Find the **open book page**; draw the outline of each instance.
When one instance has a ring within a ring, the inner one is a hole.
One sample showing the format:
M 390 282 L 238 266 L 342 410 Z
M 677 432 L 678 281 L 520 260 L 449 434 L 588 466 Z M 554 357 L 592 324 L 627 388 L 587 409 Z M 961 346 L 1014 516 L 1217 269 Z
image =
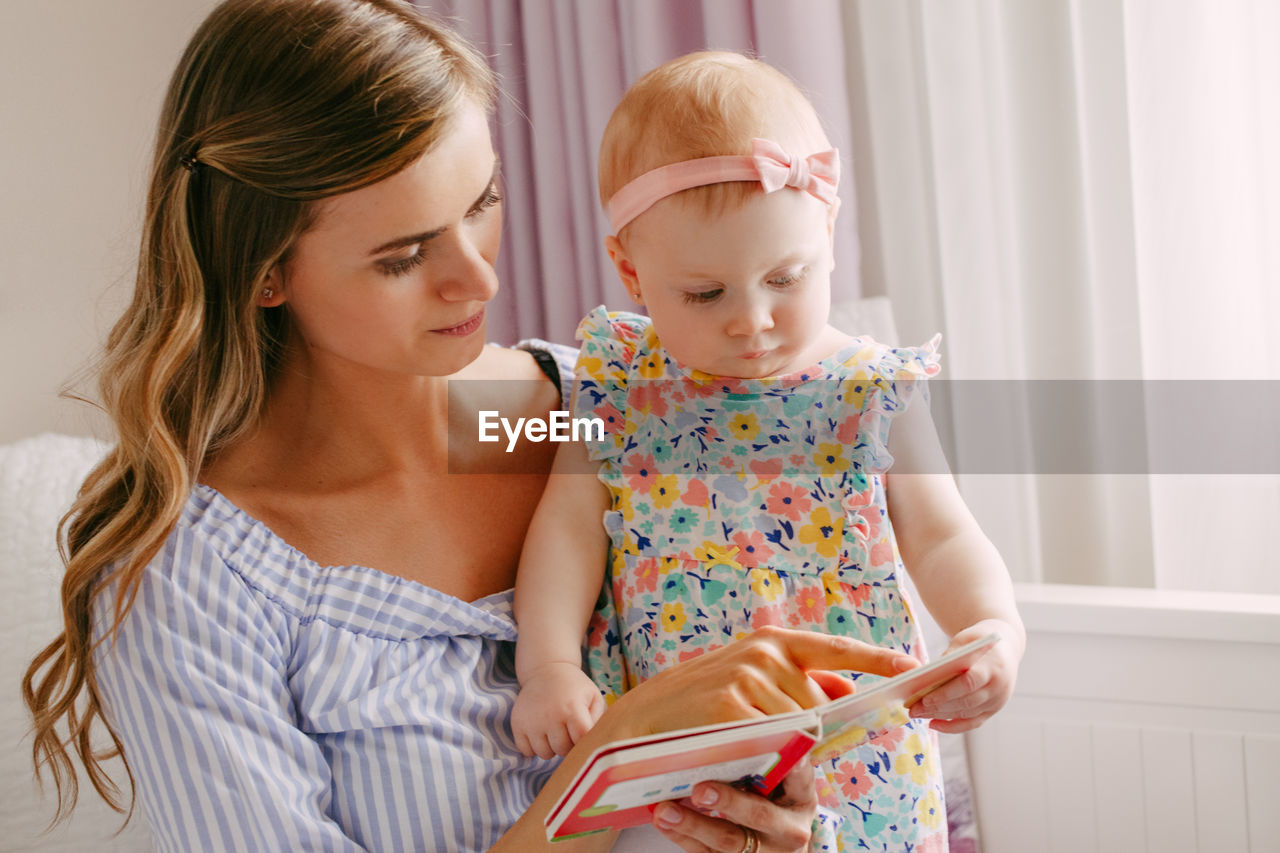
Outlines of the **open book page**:
M 991 633 L 925 665 L 880 682 L 870 688 L 836 700 L 817 709 L 822 723 L 822 736 L 809 757 L 815 764 L 840 755 L 871 737 L 908 721 L 907 709 L 924 695 L 967 670 L 999 640 L 999 634 Z
M 551 840 L 647 823 L 656 803 L 685 796 L 698 781 L 712 780 L 735 783 L 768 795 L 796 763 L 807 758 L 815 763 L 848 750 L 880 732 L 907 721 L 906 709 L 920 697 L 966 670 L 1000 638 L 993 633 L 931 662 L 816 708 L 796 712 L 670 732 L 608 744 L 593 753 L 545 820 Z

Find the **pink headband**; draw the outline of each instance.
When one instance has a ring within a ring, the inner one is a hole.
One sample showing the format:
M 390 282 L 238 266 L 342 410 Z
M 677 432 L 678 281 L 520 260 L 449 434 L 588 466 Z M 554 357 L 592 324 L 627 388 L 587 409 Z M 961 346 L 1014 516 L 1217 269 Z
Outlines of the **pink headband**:
M 644 173 L 621 188 L 606 202 L 605 209 L 615 234 L 659 200 L 686 189 L 715 183 L 739 181 L 759 181 L 767 194 L 786 186 L 803 190 L 829 205 L 836 203 L 840 168 L 838 152 L 832 149 L 802 158 L 792 157 L 773 141 L 757 138 L 752 140 L 752 155 L 713 156 L 674 163 Z

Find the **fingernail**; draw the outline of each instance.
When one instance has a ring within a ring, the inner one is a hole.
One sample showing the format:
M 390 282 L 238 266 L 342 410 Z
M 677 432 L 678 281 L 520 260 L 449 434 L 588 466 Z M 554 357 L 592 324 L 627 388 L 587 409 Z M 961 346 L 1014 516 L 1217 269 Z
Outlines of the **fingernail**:
M 907 656 L 900 656 L 895 659 L 893 665 L 897 671 L 902 672 L 916 668 L 919 662 L 915 659 Z
M 694 804 L 700 807 L 708 807 L 713 805 L 719 800 L 719 793 L 714 787 L 706 786 L 695 791 L 691 798 Z
M 658 822 L 663 828 L 673 828 L 681 822 L 683 815 L 679 809 L 669 804 L 661 804 L 655 811 Z

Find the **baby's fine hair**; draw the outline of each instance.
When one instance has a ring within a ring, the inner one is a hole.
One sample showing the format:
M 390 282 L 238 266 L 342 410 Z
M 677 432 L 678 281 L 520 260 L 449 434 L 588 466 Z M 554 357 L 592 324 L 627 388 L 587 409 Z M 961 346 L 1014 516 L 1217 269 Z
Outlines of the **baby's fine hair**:
M 699 51 L 674 59 L 646 73 L 629 88 L 614 111 L 603 133 L 598 168 L 598 184 L 602 204 L 634 178 L 661 166 L 702 157 L 750 154 L 752 138 L 772 139 L 793 155 L 805 156 L 831 147 L 816 111 L 797 85 L 781 71 L 758 59 L 728 51 Z M 677 195 L 702 203 L 708 211 L 730 209 L 761 189 L 754 182 L 731 182 L 695 187 Z

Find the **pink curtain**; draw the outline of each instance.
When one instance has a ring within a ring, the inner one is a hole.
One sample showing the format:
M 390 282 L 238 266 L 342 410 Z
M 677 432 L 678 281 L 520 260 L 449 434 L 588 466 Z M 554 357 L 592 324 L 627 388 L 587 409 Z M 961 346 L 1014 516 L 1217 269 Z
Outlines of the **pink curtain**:
M 597 146 L 608 117 L 627 85 L 646 70 L 684 53 L 705 48 L 745 50 L 787 72 L 809 95 L 846 162 L 841 186 L 842 206 L 837 228 L 835 300 L 859 295 L 857 228 L 855 218 L 850 119 L 845 71 L 843 31 L 839 0 L 448 0 L 418 0 L 421 5 L 452 24 L 490 57 L 503 89 L 494 124 L 506 186 L 506 224 L 498 272 L 504 287 L 490 313 L 490 338 L 498 342 L 533 336 L 569 343 L 579 318 L 597 304 L 632 309 L 602 247 L 608 231 L 598 202 L 595 178 Z

